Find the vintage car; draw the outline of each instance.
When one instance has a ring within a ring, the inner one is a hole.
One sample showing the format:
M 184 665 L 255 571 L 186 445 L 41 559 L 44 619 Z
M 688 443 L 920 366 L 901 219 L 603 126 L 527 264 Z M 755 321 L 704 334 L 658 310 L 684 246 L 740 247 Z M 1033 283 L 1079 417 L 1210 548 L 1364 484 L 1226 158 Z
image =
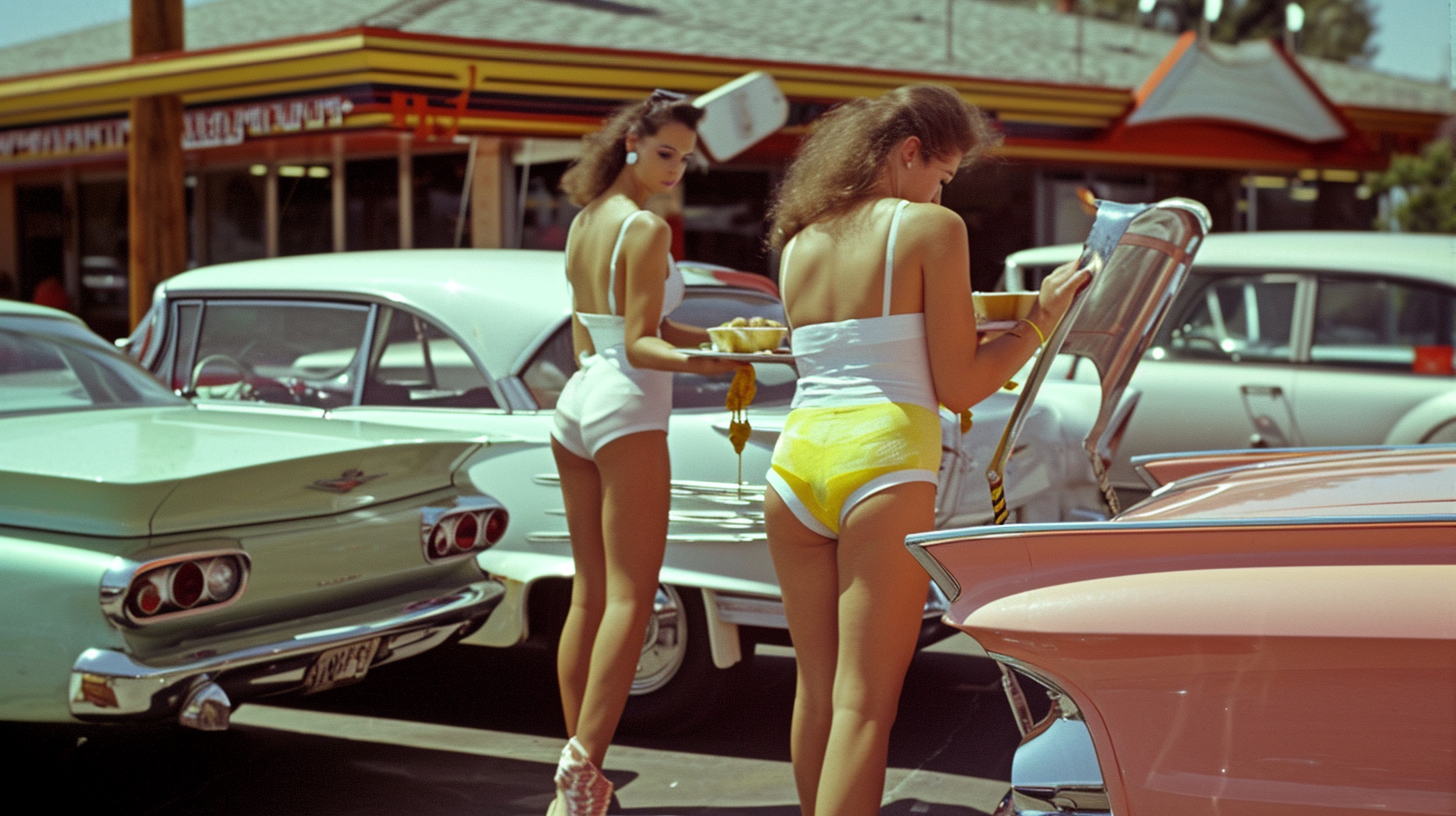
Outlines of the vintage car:
M 1148 473 L 1181 476 L 1111 521 L 1054 525 L 1020 524 L 913 536 L 908 546 L 953 601 L 945 620 L 971 635 L 1001 666 L 1024 738 L 1012 761 L 1011 789 L 997 814 L 1163 814 L 1237 816 L 1353 813 L 1444 814 L 1456 812 L 1456 482 L 1456 446 L 1432 445 L 1366 449 L 1290 449 L 1178 455 L 1139 461 Z
M 316 692 L 362 679 L 375 667 L 419 654 L 477 628 L 504 597 L 504 587 L 481 572 L 475 557 L 503 536 L 509 519 L 501 502 L 467 486 L 459 467 L 487 443 L 459 434 L 285 415 L 244 405 L 204 409 L 172 393 L 69 313 L 0 299 L 0 585 L 0 719 L 20 721 L 172 721 L 203 730 L 226 729 L 234 705 L 257 697 L 285 692 Z
M 555 640 L 566 610 L 573 567 L 549 436 L 555 400 L 574 365 L 562 253 L 530 250 L 399 250 L 276 258 L 200 268 L 171 278 L 158 288 L 152 309 L 129 341 L 129 352 L 166 384 L 201 404 L 263 402 L 273 410 L 458 430 L 521 442 L 514 452 L 472 463 L 467 472 L 511 509 L 513 524 L 500 543 L 479 557 L 483 569 L 506 582 L 507 600 L 466 643 L 497 647 Z M 754 432 L 739 462 L 727 438 L 730 416 L 724 405 L 730 378 L 676 374 L 670 443 L 674 482 L 668 546 L 657 602 L 624 722 L 625 727 L 687 728 L 708 716 L 742 682 L 756 642 L 783 642 L 787 628 L 762 526 L 763 478 L 795 386 L 795 370 L 781 363 L 757 363 L 757 398 L 747 413 Z M 1016 475 L 1007 485 L 1011 514 L 1026 522 L 1107 516 L 1089 464 L 1073 445 L 1092 423 L 1099 401 L 1095 385 L 1067 384 L 1044 398 L 1030 415 Z M 957 419 L 946 415 L 938 522 L 943 525 L 981 524 L 993 515 L 980 475 L 1017 395 L 1005 391 L 976 406 L 971 432 L 962 435 Z M 712 326 L 736 316 L 783 317 L 775 286 L 763 276 L 686 263 L 687 299 L 671 317 L 688 324 Z M 932 594 L 927 606 L 927 639 L 947 632 L 938 621 L 944 602 Z
M 1130 463 L 1133 456 L 1176 451 L 1298 446 L 1398 445 L 1456 441 L 1456 367 L 1456 237 L 1397 233 L 1277 232 L 1208 235 L 1187 282 L 1130 384 L 1142 394 L 1113 467 L 1113 485 L 1139 498 L 1147 492 Z M 1017 290 L 1038 281 L 1045 272 L 1076 255 L 1078 247 L 1067 245 L 1021 251 L 1007 258 L 1004 287 Z
M 1372 812 L 1418 814 L 1456 813 L 1456 517 L 1456 446 L 1435 445 L 1364 449 L 1294 448 L 1170 454 L 1133 460 L 1153 491 L 1151 497 L 1108 520 L 1054 524 L 1007 524 L 909 536 L 908 548 L 951 602 L 944 621 L 969 634 L 998 664 L 1023 739 L 1012 759 L 1010 790 L 994 812 L 999 816 L 1122 814 L 1288 815 Z M 1023 389 L 1023 400 L 1070 357 L 1101 382 L 1108 399 L 1131 380 L 1134 345 L 1110 354 L 1105 339 L 1162 320 L 1196 261 L 1185 241 L 1158 247 L 1136 217 L 1108 257 L 1107 266 L 1047 342 L 1050 353 L 1037 360 Z M 1000 445 L 1015 446 L 1019 404 Z M 1095 467 L 1112 505 L 1117 500 L 1104 469 Z M 988 471 L 989 489 L 1007 466 L 998 459 Z

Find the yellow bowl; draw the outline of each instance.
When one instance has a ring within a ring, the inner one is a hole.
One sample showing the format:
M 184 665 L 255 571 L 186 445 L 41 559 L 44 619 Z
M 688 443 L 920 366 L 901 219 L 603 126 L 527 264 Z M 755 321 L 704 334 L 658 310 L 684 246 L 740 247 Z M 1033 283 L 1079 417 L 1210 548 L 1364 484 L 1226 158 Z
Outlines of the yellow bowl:
M 715 351 L 733 353 L 750 353 L 762 351 L 770 351 L 779 347 L 787 333 L 787 327 L 714 327 L 707 329 Z
M 1038 291 L 1017 291 L 1015 292 L 973 292 L 973 304 L 977 322 L 1006 321 L 1016 321 L 1028 317 L 1038 298 Z

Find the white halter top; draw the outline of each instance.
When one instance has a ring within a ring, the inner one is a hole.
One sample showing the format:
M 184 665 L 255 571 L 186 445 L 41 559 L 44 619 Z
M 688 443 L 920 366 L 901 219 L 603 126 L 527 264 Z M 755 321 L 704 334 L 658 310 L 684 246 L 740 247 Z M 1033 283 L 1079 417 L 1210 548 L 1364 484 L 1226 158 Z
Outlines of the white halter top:
M 907 201 L 898 202 L 891 220 L 886 249 L 882 316 L 851 319 L 792 328 L 790 343 L 800 375 L 792 407 L 820 407 L 884 402 L 913 403 L 934 411 L 939 409 L 931 375 L 923 312 L 890 315 L 894 254 L 899 224 Z M 787 275 L 795 237 L 784 250 L 780 274 L 780 291 L 786 291 Z
M 617 313 L 618 309 L 615 297 L 615 274 L 622 245 L 628 227 L 634 219 L 647 211 L 639 209 L 623 221 L 611 254 L 607 294 L 610 314 L 589 313 L 577 311 L 576 316 L 588 331 L 594 347 L 599 354 L 609 348 L 625 345 L 625 318 Z M 662 318 L 681 305 L 685 295 L 685 280 L 669 254 L 668 259 L 669 272 L 664 284 Z

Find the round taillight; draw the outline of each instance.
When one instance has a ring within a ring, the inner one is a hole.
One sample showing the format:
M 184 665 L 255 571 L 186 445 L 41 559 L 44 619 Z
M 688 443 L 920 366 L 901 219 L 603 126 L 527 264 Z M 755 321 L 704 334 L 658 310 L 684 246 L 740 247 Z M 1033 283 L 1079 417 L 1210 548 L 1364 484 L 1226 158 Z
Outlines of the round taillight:
M 170 592 L 173 602 L 179 607 L 186 609 L 195 605 L 202 599 L 206 584 L 203 572 L 196 562 L 188 561 L 177 566 L 172 573 L 170 583 Z
M 479 532 L 480 526 L 473 512 L 460 515 L 455 526 L 453 539 L 455 547 L 461 551 L 468 551 L 475 546 Z
M 487 544 L 493 545 L 501 539 L 507 527 L 508 515 L 504 510 L 496 510 L 488 513 L 485 525 L 485 540 Z
M 241 573 L 236 559 L 229 557 L 218 557 L 211 560 L 207 565 L 205 571 L 205 579 L 208 597 L 217 602 L 228 600 L 236 593 L 240 585 Z
M 155 614 L 163 604 L 164 600 L 161 590 L 155 583 L 149 580 L 138 585 L 133 594 L 132 599 L 133 605 L 137 612 L 147 616 Z
M 452 536 L 451 520 L 447 519 L 434 529 L 431 537 L 430 546 L 431 555 L 441 559 L 450 553 Z

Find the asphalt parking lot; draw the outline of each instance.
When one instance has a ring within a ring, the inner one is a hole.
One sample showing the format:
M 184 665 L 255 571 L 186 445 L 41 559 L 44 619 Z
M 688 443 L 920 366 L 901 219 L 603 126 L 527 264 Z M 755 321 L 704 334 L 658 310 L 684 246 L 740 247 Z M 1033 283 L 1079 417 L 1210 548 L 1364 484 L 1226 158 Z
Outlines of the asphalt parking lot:
M 14 813 L 70 813 L 81 807 L 130 814 L 374 814 L 540 816 L 550 802 L 552 772 L 563 737 L 549 653 L 537 651 L 456 647 L 380 669 L 364 683 L 311 697 L 286 698 L 239 708 L 231 732 L 207 734 L 159 727 L 136 729 L 0 724 L 0 736 L 23 753 L 9 765 L 13 802 L 35 801 Z M 606 771 L 618 790 L 613 813 L 647 816 L 798 816 L 787 747 L 793 684 L 792 651 L 764 646 L 754 661 L 753 692 L 704 729 L 683 736 L 624 736 L 607 756 Z M 966 816 L 988 812 L 1005 792 L 1016 733 L 995 669 L 962 634 L 922 651 L 911 667 L 892 744 L 884 813 Z

